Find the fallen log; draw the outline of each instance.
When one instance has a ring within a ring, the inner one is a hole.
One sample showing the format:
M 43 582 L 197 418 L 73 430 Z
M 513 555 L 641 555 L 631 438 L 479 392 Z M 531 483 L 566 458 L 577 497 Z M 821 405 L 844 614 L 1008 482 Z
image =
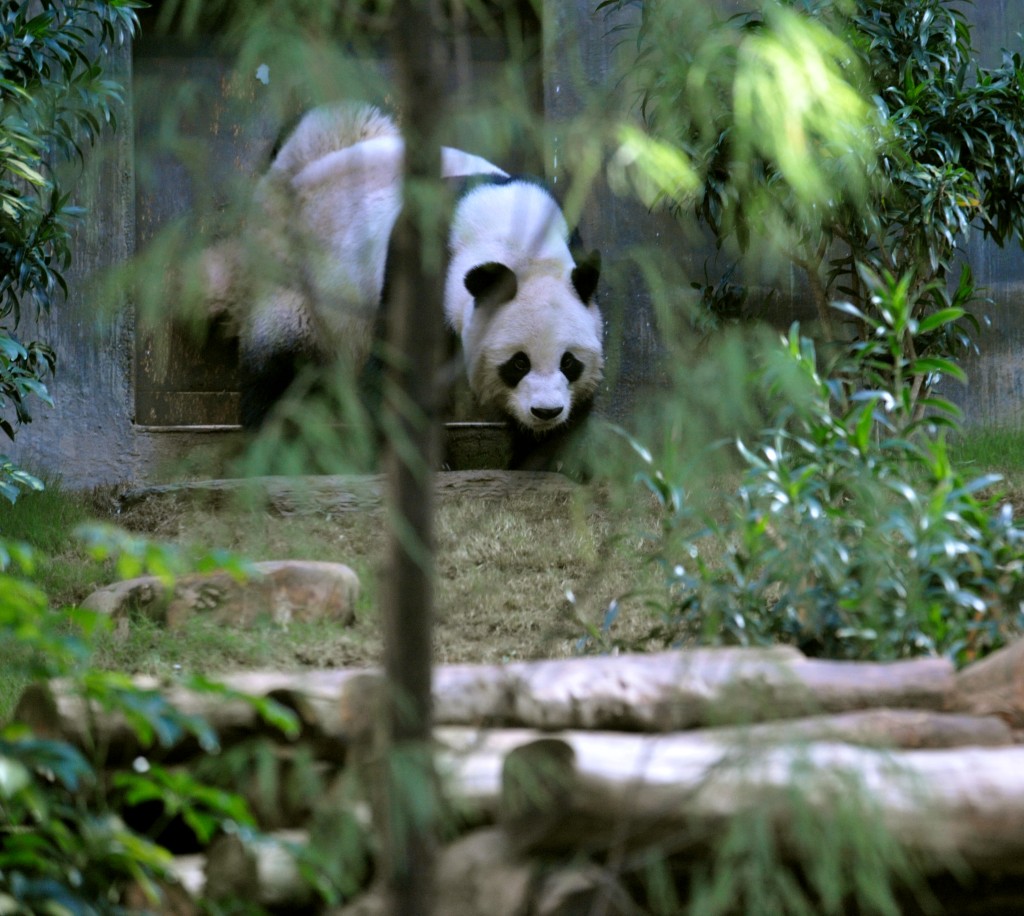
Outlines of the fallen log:
M 703 729 L 658 736 L 621 734 L 626 747 L 634 746 L 629 741 L 648 742 L 650 747 L 668 746 L 685 758 L 689 749 L 702 761 L 707 754 L 734 755 L 755 755 L 765 750 L 790 747 L 796 752 L 812 742 L 862 745 L 879 749 L 953 748 L 970 746 L 1014 748 L 1012 731 L 996 717 L 979 717 L 901 710 L 881 710 L 746 726 Z M 439 746 L 439 767 L 446 778 L 454 801 L 463 805 L 467 819 L 495 819 L 505 758 L 512 752 L 549 734 L 535 729 L 477 729 L 458 727 L 438 727 L 434 733 Z M 559 740 L 594 741 L 588 735 L 607 735 L 614 743 L 617 732 L 557 732 Z M 960 744 L 960 738 L 970 739 L 966 744 Z M 899 729 L 897 723 L 910 723 Z
M 827 740 L 871 747 L 901 749 L 949 748 L 971 746 L 1006 746 L 1015 743 L 1014 731 L 998 717 L 903 709 L 869 709 L 741 726 L 718 727 L 702 730 L 705 737 L 751 744 L 777 744 Z
M 941 710 L 949 704 L 956 682 L 951 662 L 934 658 L 888 663 L 834 662 L 808 659 L 795 649 L 780 647 L 768 649 L 696 649 L 647 654 L 558 659 L 495 665 L 455 665 L 436 668 L 433 687 L 435 722 L 448 725 L 486 725 L 556 729 L 615 729 L 668 732 L 703 726 L 753 722 L 885 707 Z M 219 681 L 230 694 L 188 690 L 178 684 L 164 685 L 150 677 L 134 681 L 141 689 L 160 690 L 178 710 L 205 718 L 226 742 L 233 735 L 265 729 L 255 708 L 234 693 L 274 699 L 296 712 L 305 736 L 341 751 L 351 733 L 353 718 L 376 716 L 379 674 L 376 670 L 333 670 L 296 672 L 249 672 L 222 676 Z M 138 754 L 137 744 L 120 717 L 84 704 L 64 682 L 28 687 L 14 715 L 51 737 L 60 737 L 82 746 L 127 744 L 126 754 Z
M 1024 638 L 1019 640 L 964 668 L 958 673 L 951 705 L 962 711 L 984 715 L 998 715 L 1013 727 L 1024 728 Z
M 545 865 L 520 857 L 513 851 L 503 830 L 486 827 L 468 834 L 441 850 L 437 864 L 434 911 L 445 916 L 526 916 L 567 916 L 584 913 L 601 913 L 607 916 L 623 916 L 637 912 L 617 878 L 605 870 L 591 864 L 560 866 Z M 380 887 L 367 892 L 349 904 L 334 911 L 331 916 L 389 916 L 392 912 Z
M 152 883 L 137 881 L 125 888 L 121 903 L 126 913 L 146 913 L 155 916 L 198 916 L 202 911 L 198 902 L 201 896 L 204 882 L 203 873 L 205 858 L 201 855 L 176 856 L 169 865 L 169 880 Z
M 435 668 L 433 691 L 435 723 L 446 725 L 616 729 L 666 731 L 721 724 L 740 723 L 873 708 L 945 709 L 956 682 L 953 667 L 949 660 L 932 658 L 886 663 L 821 661 L 807 658 L 794 648 L 779 647 L 768 649 L 695 649 L 646 654 L 544 660 L 496 665 L 448 665 Z M 245 692 L 273 692 L 298 704 L 301 697 L 325 734 L 347 735 L 357 708 L 373 708 L 378 672 L 367 670 L 231 675 L 221 679 L 229 688 Z
M 792 647 L 762 649 L 697 649 L 649 654 L 551 660 L 506 666 L 515 681 L 512 720 L 515 724 L 555 729 L 565 728 L 670 731 L 717 724 L 742 723 L 869 708 L 888 707 L 943 709 L 954 686 L 954 668 L 948 660 L 932 658 L 886 663 L 827 661 L 807 658 Z
M 192 899 L 197 899 L 202 895 L 205 883 L 204 871 L 205 867 L 205 856 L 198 854 L 175 856 L 170 865 L 170 871 L 180 888 Z
M 809 806 L 818 817 L 829 818 L 863 793 L 864 817 L 877 818 L 903 847 L 922 856 L 930 870 L 941 871 L 957 861 L 984 872 L 1024 874 L 1024 747 L 883 751 L 833 742 L 786 745 L 747 745 L 705 732 L 658 736 L 600 732 L 568 732 L 555 737 L 524 730 L 479 732 L 453 729 L 438 731 L 448 747 L 441 764 L 453 792 L 485 807 L 494 806 L 517 852 L 551 851 L 580 853 L 606 851 L 610 843 L 636 849 L 660 843 L 679 850 L 702 843 L 728 819 L 754 810 L 775 812 L 784 833 L 799 804 Z
M 250 702 L 246 696 L 275 701 L 294 714 L 298 729 L 295 739 L 309 741 L 321 756 L 339 761 L 343 758 L 344 748 L 338 737 L 340 730 L 334 726 L 328 736 L 321 727 L 321 718 L 327 714 L 317 703 L 336 709 L 338 687 L 329 703 L 315 694 L 279 687 L 281 681 L 272 676 L 267 678 L 243 676 L 236 679 L 242 687 L 208 691 L 187 689 L 179 685 L 167 685 L 155 678 L 143 677 L 132 680 L 134 687 L 161 697 L 187 720 L 201 721 L 214 732 L 221 747 L 262 735 L 274 740 L 285 740 L 280 730 L 265 719 L 257 703 Z M 13 719 L 29 726 L 37 736 L 73 743 L 94 758 L 115 766 L 126 764 L 142 753 L 164 761 L 182 760 L 204 749 L 194 733 L 184 729 L 165 736 L 163 744 L 142 741 L 137 731 L 121 711 L 108 708 L 81 695 L 70 681 L 35 682 L 25 688 L 14 710 Z

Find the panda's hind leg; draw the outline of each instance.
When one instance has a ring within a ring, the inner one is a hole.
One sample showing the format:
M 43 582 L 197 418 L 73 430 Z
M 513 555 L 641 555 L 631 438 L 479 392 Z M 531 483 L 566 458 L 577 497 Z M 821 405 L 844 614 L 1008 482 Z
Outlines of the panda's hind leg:
M 239 343 L 240 390 L 240 418 L 243 428 L 253 430 L 263 425 L 274 407 L 295 385 L 297 379 L 308 373 L 307 368 L 323 362 L 322 355 L 316 345 L 312 321 L 305 298 L 296 290 L 277 288 L 257 302 L 242 326 Z

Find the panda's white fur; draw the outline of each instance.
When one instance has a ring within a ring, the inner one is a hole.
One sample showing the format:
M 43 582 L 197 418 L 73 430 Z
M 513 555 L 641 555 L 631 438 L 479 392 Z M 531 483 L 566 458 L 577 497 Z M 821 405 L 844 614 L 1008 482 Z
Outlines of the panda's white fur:
M 450 236 L 451 260 L 445 288 L 445 310 L 449 324 L 461 338 L 471 389 L 483 404 L 496 406 L 525 429 L 541 435 L 567 422 L 573 409 L 591 400 L 603 375 L 602 318 L 596 305 L 590 302 L 597 271 L 583 283 L 582 295 L 573 274 L 579 270 L 568 245 L 570 231 L 556 202 L 543 188 L 526 180 L 497 185 L 485 184 L 469 192 L 456 209 Z M 467 287 L 466 279 L 473 269 L 485 264 L 503 265 L 514 277 L 514 292 L 504 301 L 480 302 Z M 529 371 L 512 386 L 500 370 L 520 353 L 529 361 Z M 566 353 L 582 364 L 582 371 L 574 379 L 562 369 Z
M 400 209 L 404 144 L 394 121 L 371 105 L 343 104 L 314 109 L 305 115 L 281 147 L 256 190 L 256 209 L 246 250 L 250 295 L 240 305 L 240 355 L 244 375 L 258 378 L 261 370 L 282 354 L 294 353 L 325 361 L 342 354 L 354 367 L 363 364 L 369 355 L 383 282 L 389 238 Z M 503 171 L 480 158 L 448 148 L 442 150 L 442 174 L 452 176 L 482 173 L 504 175 Z M 271 400 L 272 395 L 255 394 L 257 401 Z
M 371 105 L 347 104 L 309 111 L 283 144 L 259 186 L 247 244 L 225 246 L 205 266 L 218 289 L 231 285 L 231 311 L 238 322 L 242 368 L 254 390 L 243 394 L 243 423 L 257 426 L 275 396 L 274 362 L 294 357 L 327 361 L 343 353 L 356 367 L 368 359 L 384 282 L 389 238 L 400 209 L 404 142 L 393 120 Z M 505 171 L 479 157 L 451 148 L 442 149 L 442 176 L 489 176 L 494 182 L 473 187 L 455 206 L 449 240 L 450 259 L 445 288 L 445 315 L 461 341 L 471 390 L 482 404 L 495 407 L 531 434 L 542 437 L 566 424 L 576 407 L 591 401 L 602 374 L 601 318 L 597 306 L 589 302 L 597 277 L 597 266 L 577 266 L 569 249 L 569 227 L 553 198 L 537 184 L 507 179 Z M 531 368 L 511 385 L 507 363 L 519 353 L 527 355 Z M 568 352 L 581 367 L 566 374 L 563 363 Z M 477 296 L 466 286 L 472 273 Z M 492 290 L 488 280 L 500 279 Z

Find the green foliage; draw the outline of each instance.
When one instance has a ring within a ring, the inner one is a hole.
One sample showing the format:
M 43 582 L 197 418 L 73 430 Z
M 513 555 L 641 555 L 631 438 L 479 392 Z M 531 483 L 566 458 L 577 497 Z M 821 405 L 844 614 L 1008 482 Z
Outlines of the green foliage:
M 756 10 L 722 20 L 711 3 L 654 0 L 642 3 L 633 78 L 641 93 L 641 108 L 654 140 L 667 158 L 673 150 L 679 163 L 675 173 L 689 178 L 673 187 L 661 181 L 660 192 L 674 207 L 693 206 L 699 218 L 715 231 L 721 243 L 733 236 L 745 247 L 754 231 L 769 239 L 778 232 L 786 241 L 823 221 L 822 209 L 837 205 L 835 197 L 851 202 L 867 200 L 882 124 L 864 94 L 865 77 L 844 37 L 819 17 L 802 15 L 801 4 L 764 2 Z M 598 7 L 625 7 L 619 0 L 608 0 Z M 642 174 L 656 163 L 637 160 Z
M 180 816 L 201 844 L 208 844 L 225 821 L 240 825 L 252 826 L 254 821 L 243 799 L 238 795 L 212 787 L 196 779 L 186 771 L 146 765 L 138 772 L 121 771 L 114 775 L 112 782 L 123 803 L 129 806 L 150 802 L 159 804 L 162 810 L 162 825 L 166 826 L 173 818 Z M 153 829 L 156 834 L 161 833 L 161 822 Z
M 5 679 L 46 680 L 60 677 L 89 707 L 122 717 L 143 750 L 130 771 L 115 772 L 109 780 L 100 776 L 106 748 L 77 748 L 62 742 L 39 739 L 16 719 L 0 730 L 0 905 L 4 912 L 94 914 L 125 912 L 120 894 L 132 883 L 158 901 L 157 881 L 166 875 L 171 854 L 159 844 L 160 830 L 176 817 L 205 842 L 218 830 L 250 828 L 255 821 L 242 798 L 192 775 L 167 768 L 146 758 L 189 737 L 212 756 L 219 752 L 218 737 L 201 717 L 178 710 L 157 690 L 141 690 L 126 675 L 90 668 L 95 637 L 108 623 L 100 616 L 80 610 L 51 608 L 45 594 L 31 582 L 36 556 L 24 542 L 0 541 L 0 637 L 5 645 L 17 645 L 20 651 L 6 660 Z M 86 528 L 92 553 L 107 558 L 125 551 L 125 570 L 171 577 L 187 565 L 181 551 L 171 551 L 101 527 Z M 183 678 L 183 687 L 249 701 L 271 726 L 294 738 L 298 726 L 292 713 L 271 700 L 245 697 L 201 677 Z M 146 836 L 125 825 L 118 812 L 143 804 L 155 805 L 160 814 Z M 211 555 L 200 564 L 214 563 Z
M 170 854 L 154 843 L 128 829 L 120 819 L 103 805 L 82 805 L 83 799 L 96 795 L 98 779 L 94 769 L 81 754 L 65 743 L 36 740 L 20 729 L 8 727 L 0 741 L 0 794 L 3 842 L 0 853 L 0 900 L 6 913 L 58 912 L 76 914 L 111 913 L 122 911 L 115 892 L 129 880 L 151 888 L 153 877 L 162 874 L 170 862 Z
M 94 560 L 114 559 L 118 577 L 125 579 L 134 578 L 145 574 L 157 576 L 167 583 L 172 583 L 175 577 L 187 571 L 208 572 L 215 570 L 225 570 L 241 580 L 251 571 L 250 565 L 231 551 L 217 550 L 196 552 L 177 545 L 158 543 L 146 537 L 133 534 L 108 523 L 92 523 L 80 526 L 76 531 Z
M 54 170 L 55 159 L 84 156 L 84 150 L 98 138 L 105 124 L 113 121 L 115 106 L 121 102 L 120 86 L 104 78 L 98 61 L 103 49 L 119 45 L 138 25 L 133 9 L 143 5 L 135 0 L 76 0 L 70 3 L 7 3 L 0 15 L 0 86 L 3 91 L 3 118 L 0 122 L 0 244 L 0 316 L 19 319 L 22 299 L 30 296 L 39 306 L 48 307 L 58 289 L 67 292 L 61 272 L 68 265 L 70 221 L 81 214 L 70 202 L 70 195 L 60 189 Z
M 59 177 L 56 165 L 71 158 L 82 159 L 87 148 L 96 141 L 121 101 L 121 86 L 103 77 L 102 52 L 121 43 L 137 26 L 134 9 L 143 4 L 137 0 L 80 0 L 32 3 L 15 0 L 0 7 L 0 413 L 14 412 L 14 418 L 0 415 L 0 430 L 13 439 L 17 425 L 31 421 L 30 397 L 52 404 L 44 381 L 55 369 L 55 353 L 44 342 L 21 343 L 15 333 L 25 302 L 48 310 L 59 295 L 68 293 L 64 273 L 70 264 L 72 224 L 81 214 Z M 0 496 L 14 502 L 21 487 L 34 488 L 37 482 L 0 457 Z
M 665 510 L 659 557 L 670 595 L 662 637 L 755 645 L 783 641 L 831 658 L 889 659 L 919 654 L 948 654 L 962 661 L 988 652 L 1022 629 L 1020 573 L 1024 565 L 1024 530 L 990 491 L 998 476 L 967 480 L 951 463 L 944 436 L 935 426 L 955 422 L 946 414 L 920 420 L 910 386 L 922 373 L 952 371 L 945 360 L 929 359 L 925 366 L 906 358 L 906 338 L 933 333 L 959 316 L 955 309 L 916 322 L 909 281 L 863 275 L 874 291 L 871 340 L 855 342 L 828 375 L 820 372 L 814 346 L 794 328 L 760 373 L 765 402 L 776 409 L 775 420 L 753 443 L 736 443 L 746 469 L 723 514 L 694 508 L 682 478 L 664 472 L 647 448 L 635 446 L 646 467 L 639 477 Z M 937 398 L 927 402 L 933 411 L 954 409 Z
M 639 32 L 637 62 L 644 112 L 656 143 L 678 151 L 687 179 L 660 190 L 678 210 L 691 209 L 721 245 L 778 253 L 805 272 L 825 338 L 871 336 L 863 321 L 836 327 L 828 306 L 837 298 L 849 299 L 861 316 L 872 314 L 872 289 L 861 270 L 907 276 L 913 289 L 914 319 L 958 308 L 960 316 L 914 338 L 906 357 L 957 356 L 969 343 L 977 322 L 967 309 L 975 294 L 970 271 L 964 270 L 955 284 L 959 249 L 972 229 L 1002 243 L 1021 239 L 1024 222 L 1024 58 L 1008 51 L 998 66 L 985 69 L 976 63 L 966 15 L 950 0 L 907 3 L 902 0 L 764 0 L 725 20 L 699 4 L 646 0 Z M 924 394 L 935 374 L 926 369 L 916 377 L 913 395 Z

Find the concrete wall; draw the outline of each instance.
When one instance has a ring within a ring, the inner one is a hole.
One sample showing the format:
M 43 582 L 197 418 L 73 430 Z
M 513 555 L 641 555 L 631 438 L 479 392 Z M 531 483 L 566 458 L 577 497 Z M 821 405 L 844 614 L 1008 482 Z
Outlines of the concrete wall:
M 35 401 L 32 424 L 22 427 L 5 453 L 34 472 L 61 479 L 67 486 L 86 487 L 151 480 L 172 474 L 178 459 L 194 450 L 204 435 L 192 432 L 156 435 L 135 424 L 135 309 L 125 295 L 110 293 L 109 272 L 126 263 L 135 251 L 135 166 L 131 110 L 88 158 L 87 166 L 73 179 L 76 201 L 89 210 L 75 231 L 73 263 L 66 276 L 70 292 L 66 301 L 38 316 L 26 314 L 16 333 L 24 340 L 39 339 L 51 345 L 58 355 L 57 373 L 48 386 L 54 401 L 52 409 Z M 132 48 L 125 46 L 108 55 L 105 64 L 108 75 L 130 89 L 132 82 Z
M 76 230 L 73 265 L 66 277 L 71 292 L 67 301 L 54 306 L 52 312 L 38 316 L 25 315 L 17 333 L 23 340 L 39 339 L 55 347 L 58 361 L 57 374 L 49 386 L 56 405 L 51 409 L 35 403 L 33 424 L 20 428 L 14 448 L 7 448 L 14 459 L 34 469 L 61 476 L 68 484 L 79 485 L 134 478 L 139 457 L 132 425 L 132 352 L 134 336 L 134 313 L 126 301 L 106 302 L 102 315 L 98 314 L 90 282 L 97 272 L 124 262 L 134 251 L 133 166 L 130 119 L 125 118 L 118 129 L 89 160 L 88 167 L 77 183 L 76 201 L 88 207 L 88 213 Z M 130 86 L 131 50 L 124 46 L 109 58 L 109 75 Z
M 966 425 L 1001 424 L 1016 427 L 1024 425 L 1024 250 L 1016 243 L 1002 249 L 976 234 L 968 243 L 967 253 L 978 284 L 993 301 L 978 303 L 975 312 L 990 322 L 977 340 L 979 352 L 968 355 L 962 362 L 968 379 L 967 387 L 949 383 L 943 391 L 963 408 Z M 1024 30 L 1024 0 L 984 0 L 967 8 L 975 27 L 974 39 L 984 65 L 993 66 L 1000 62 L 1002 48 L 1021 50 Z
M 179 461 L 225 433 L 182 430 L 158 432 L 135 422 L 136 326 L 131 302 L 105 300 L 92 282 L 99 273 L 123 263 L 135 250 L 135 171 L 131 119 L 126 116 L 116 134 L 93 156 L 80 184 L 79 198 L 90 210 L 77 235 L 75 264 L 68 277 L 72 292 L 69 300 L 35 322 L 29 315 L 18 330 L 22 339 L 41 339 L 56 347 L 59 372 L 51 385 L 56 407 L 36 406 L 34 423 L 21 429 L 16 442 L 5 450 L 17 461 L 38 472 L 60 476 L 66 484 L 79 487 L 166 479 L 180 473 Z M 632 403 L 658 382 L 654 368 L 659 347 L 650 300 L 635 268 L 617 256 L 635 244 L 655 245 L 673 254 L 693 279 L 700 279 L 702 254 L 686 244 L 668 217 L 654 217 L 633 202 L 615 197 L 607 188 L 597 187 L 584 208 L 581 227 L 586 243 L 603 251 L 608 266 L 600 295 L 610 326 L 609 381 L 605 397 L 606 410 L 615 420 L 627 417 Z M 596 11 L 596 0 L 550 1 L 545 4 L 544 106 L 548 120 L 556 129 L 547 170 L 558 185 L 575 166 L 569 126 L 583 112 L 598 119 L 626 109 L 633 100 L 616 79 L 615 53 L 630 53 L 613 28 L 637 13 L 628 12 L 615 21 Z M 996 303 L 987 310 L 993 325 L 980 341 L 982 355 L 967 362 L 971 382 L 968 390 L 948 392 L 964 405 L 969 422 L 1020 422 L 1024 395 L 1024 324 L 1019 313 L 1024 301 L 1024 258 L 1019 247 L 1002 251 L 972 239 L 971 254 L 979 280 L 989 286 Z M 991 62 L 1001 45 L 1016 44 L 1016 34 L 1024 29 L 1024 0 L 1001 0 L 969 7 L 977 22 L 977 42 Z M 113 76 L 131 87 L 131 53 L 122 48 L 108 61 Z

